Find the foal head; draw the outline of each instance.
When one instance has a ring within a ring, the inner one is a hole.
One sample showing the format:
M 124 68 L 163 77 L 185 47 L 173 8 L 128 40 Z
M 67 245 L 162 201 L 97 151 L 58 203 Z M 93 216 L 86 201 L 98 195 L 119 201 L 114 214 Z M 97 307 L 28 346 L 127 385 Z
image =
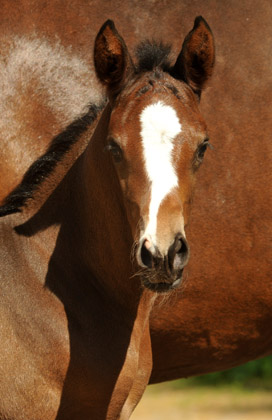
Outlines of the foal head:
M 96 38 L 94 54 L 95 67 L 98 77 L 107 89 L 112 109 L 107 142 L 121 186 L 128 218 L 136 244 L 135 252 L 144 285 L 154 291 L 166 291 L 177 286 L 181 280 L 183 269 L 189 258 L 189 250 L 185 235 L 185 231 L 196 172 L 202 160 L 208 144 L 208 138 L 205 123 L 199 112 L 198 104 L 202 88 L 211 75 L 214 63 L 214 46 L 213 37 L 209 27 L 203 18 L 198 17 L 191 32 L 187 36 L 175 64 L 171 66 L 168 61 L 169 48 L 148 43 L 142 44 L 138 51 L 138 62 L 135 66 L 124 42 L 116 30 L 112 21 L 107 21 L 102 27 Z

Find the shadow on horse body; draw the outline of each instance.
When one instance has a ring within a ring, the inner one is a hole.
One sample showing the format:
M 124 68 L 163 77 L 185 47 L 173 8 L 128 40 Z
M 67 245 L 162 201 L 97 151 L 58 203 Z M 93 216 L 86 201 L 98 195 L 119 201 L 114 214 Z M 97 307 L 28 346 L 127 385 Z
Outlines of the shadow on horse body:
M 152 368 L 152 359 L 149 328 L 149 316 L 157 293 L 175 289 L 181 282 L 183 270 L 188 261 L 189 253 L 185 232 L 197 170 L 203 159 L 208 142 L 206 125 L 197 108 L 201 91 L 212 72 L 214 61 L 214 47 L 212 34 L 204 19 L 199 17 L 184 43 L 174 66 L 169 63 L 169 48 L 147 42 L 139 47 L 137 66 L 133 63 L 126 46 L 111 20 L 105 23 L 96 37 L 94 59 L 97 76 L 107 90 L 108 104 L 90 108 L 88 115 L 72 124 L 63 135 L 58 136 L 44 155 L 30 167 L 21 184 L 9 195 L 1 209 L 1 232 L 4 239 L 1 245 L 1 259 L 3 278 L 1 282 L 1 341 L 0 418 L 25 419 L 128 419 L 148 383 Z

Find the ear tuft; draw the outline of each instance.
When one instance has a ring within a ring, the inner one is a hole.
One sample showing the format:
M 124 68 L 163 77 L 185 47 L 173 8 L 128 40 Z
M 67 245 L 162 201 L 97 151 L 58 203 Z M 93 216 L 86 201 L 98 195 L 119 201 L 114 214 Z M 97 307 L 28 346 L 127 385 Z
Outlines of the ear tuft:
M 94 53 L 94 61 L 96 73 L 99 79 L 111 92 L 119 90 L 130 69 L 133 67 L 131 59 L 124 41 L 117 31 L 113 21 L 107 20 L 101 28 L 95 40 Z
M 183 44 L 182 49 L 178 57 L 175 65 L 173 69 L 173 73 L 174 77 L 181 79 L 188 83 L 195 92 L 200 95 L 201 91 L 212 75 L 215 59 L 215 48 L 213 35 L 209 26 L 203 17 L 199 16 L 195 20 L 193 28 L 186 37 Z

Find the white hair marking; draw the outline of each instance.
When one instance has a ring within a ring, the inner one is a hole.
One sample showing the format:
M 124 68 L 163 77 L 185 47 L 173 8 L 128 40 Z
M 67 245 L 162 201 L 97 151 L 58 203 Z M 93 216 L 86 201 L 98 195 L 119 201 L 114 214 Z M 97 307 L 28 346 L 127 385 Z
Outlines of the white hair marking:
M 181 125 L 175 110 L 171 107 L 160 101 L 156 103 L 148 106 L 142 111 L 140 118 L 141 124 L 141 133 L 144 155 L 145 165 L 148 177 L 151 183 L 151 198 L 149 210 L 149 218 L 144 237 L 151 240 L 151 244 L 156 242 L 157 215 L 161 204 L 164 198 L 170 193 L 172 189 L 178 186 L 178 180 L 173 163 L 172 157 L 172 153 L 174 145 L 173 140 L 182 130 Z

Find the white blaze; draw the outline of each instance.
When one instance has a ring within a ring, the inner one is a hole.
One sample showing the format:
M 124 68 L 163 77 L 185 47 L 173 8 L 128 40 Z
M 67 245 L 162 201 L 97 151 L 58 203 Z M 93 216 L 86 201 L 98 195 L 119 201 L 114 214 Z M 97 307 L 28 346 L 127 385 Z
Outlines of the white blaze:
M 178 185 L 178 179 L 173 165 L 172 156 L 172 151 L 174 146 L 173 139 L 181 132 L 182 128 L 175 110 L 170 106 L 166 105 L 160 102 L 147 106 L 142 112 L 140 117 L 141 125 L 141 133 L 144 155 L 146 171 L 151 182 L 151 198 L 149 210 L 149 219 L 144 236 L 149 239 L 154 243 L 156 237 L 157 217 L 158 211 L 161 203 L 171 190 Z

